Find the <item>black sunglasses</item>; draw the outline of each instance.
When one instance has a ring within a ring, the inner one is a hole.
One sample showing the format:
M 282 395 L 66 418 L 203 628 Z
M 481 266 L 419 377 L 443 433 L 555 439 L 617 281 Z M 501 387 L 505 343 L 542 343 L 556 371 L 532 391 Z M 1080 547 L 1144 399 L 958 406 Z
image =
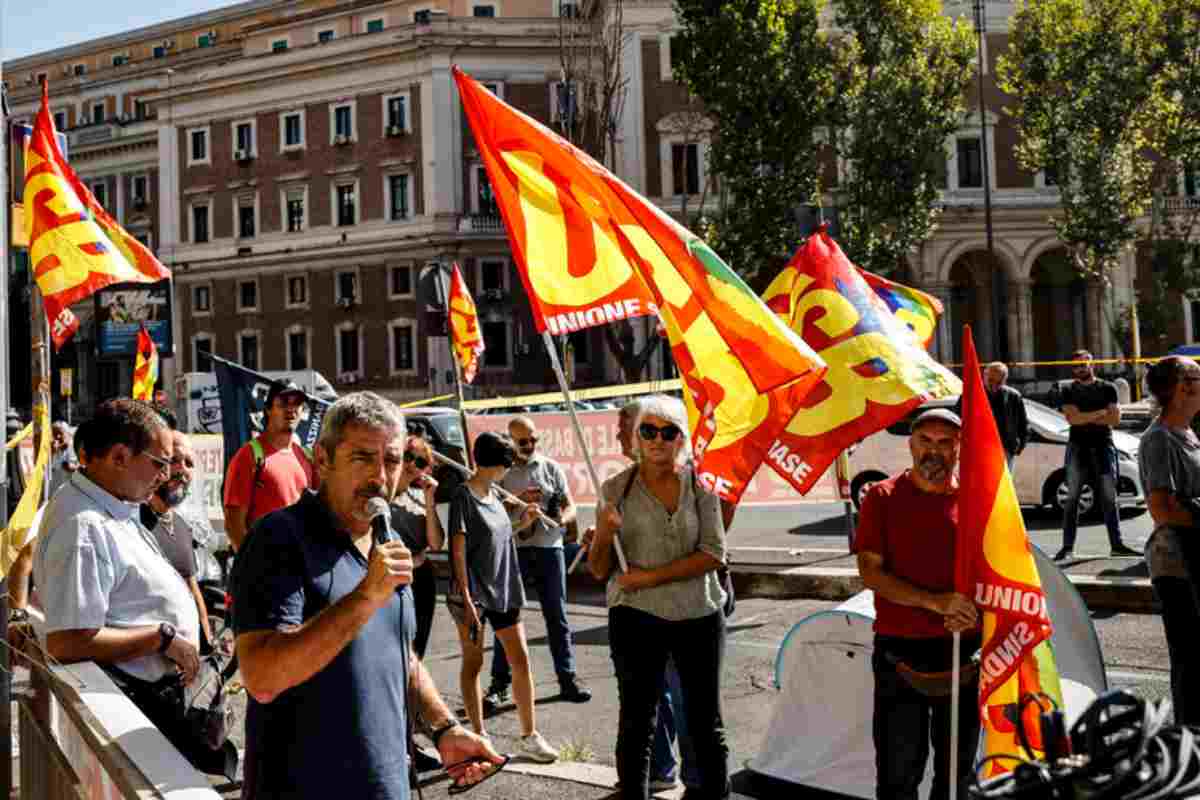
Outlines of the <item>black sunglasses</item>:
M 412 451 L 404 451 L 403 460 L 414 464 L 419 469 L 424 469 L 429 466 L 429 461 L 423 457 L 415 455 Z
M 516 442 L 520 447 L 525 447 L 529 445 L 536 445 L 539 440 L 539 436 L 531 436 L 526 438 L 517 439 Z
M 650 423 L 642 423 L 638 429 L 639 434 L 644 441 L 652 441 L 659 435 L 664 442 L 672 442 L 678 437 L 681 432 L 680 428 L 672 424 L 660 428 Z

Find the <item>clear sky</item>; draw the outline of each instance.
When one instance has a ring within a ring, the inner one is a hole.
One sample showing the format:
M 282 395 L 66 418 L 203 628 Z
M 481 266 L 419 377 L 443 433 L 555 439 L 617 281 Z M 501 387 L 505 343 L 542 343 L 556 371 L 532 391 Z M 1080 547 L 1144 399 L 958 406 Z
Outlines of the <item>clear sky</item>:
M 138 28 L 235 4 L 237 0 L 106 0 L 0 0 L 0 53 L 5 61 Z

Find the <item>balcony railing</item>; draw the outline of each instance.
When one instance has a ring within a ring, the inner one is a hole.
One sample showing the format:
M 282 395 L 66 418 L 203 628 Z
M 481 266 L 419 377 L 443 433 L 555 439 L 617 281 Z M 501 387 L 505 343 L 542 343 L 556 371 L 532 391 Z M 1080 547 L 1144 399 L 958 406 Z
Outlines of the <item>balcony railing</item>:
M 1159 206 L 1162 211 L 1169 214 L 1174 214 L 1200 211 L 1200 196 L 1185 196 L 1173 196 L 1160 198 L 1159 202 Z
M 466 214 L 459 218 L 459 233 L 472 233 L 503 234 L 504 230 L 503 221 L 499 215 L 491 214 Z

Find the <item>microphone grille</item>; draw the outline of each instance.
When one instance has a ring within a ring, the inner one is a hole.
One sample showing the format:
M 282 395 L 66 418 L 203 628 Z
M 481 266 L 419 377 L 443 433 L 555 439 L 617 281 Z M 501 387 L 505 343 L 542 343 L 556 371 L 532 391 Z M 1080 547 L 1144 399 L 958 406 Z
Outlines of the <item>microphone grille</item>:
M 374 497 L 369 500 L 367 508 L 370 516 L 373 519 L 382 515 L 388 515 L 390 512 L 388 502 L 381 497 Z

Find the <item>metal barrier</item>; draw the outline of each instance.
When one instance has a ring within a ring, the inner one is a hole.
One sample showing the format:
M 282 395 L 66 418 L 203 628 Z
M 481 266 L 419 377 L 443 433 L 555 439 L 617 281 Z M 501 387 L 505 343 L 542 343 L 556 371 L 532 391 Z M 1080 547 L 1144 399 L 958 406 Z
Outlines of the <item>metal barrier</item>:
M 161 800 L 186 797 L 190 800 L 218 800 L 219 796 L 205 776 L 195 770 L 95 664 L 84 663 L 49 668 L 33 666 L 30 677 L 31 696 L 19 698 L 20 764 L 20 799 L 25 800 L 83 800 L 87 798 Z
M 39 723 L 32 701 L 27 698 L 18 698 L 17 702 L 19 722 L 20 761 L 19 783 L 21 800 L 87 800 L 88 795 L 82 782 L 69 763 L 65 754 L 49 732 Z

